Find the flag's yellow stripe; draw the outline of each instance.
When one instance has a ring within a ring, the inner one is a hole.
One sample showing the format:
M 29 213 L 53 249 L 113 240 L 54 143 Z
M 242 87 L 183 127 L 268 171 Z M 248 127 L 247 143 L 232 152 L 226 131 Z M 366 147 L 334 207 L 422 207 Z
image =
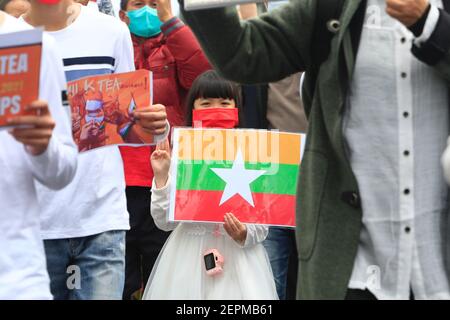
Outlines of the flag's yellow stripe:
M 179 145 L 178 156 L 180 160 L 227 161 L 235 161 L 237 150 L 241 150 L 245 162 L 254 163 L 262 162 L 267 163 L 296 164 L 300 164 L 300 154 L 301 140 L 300 135 L 293 134 L 272 132 L 253 130 L 205 130 L 181 129 L 179 132 Z

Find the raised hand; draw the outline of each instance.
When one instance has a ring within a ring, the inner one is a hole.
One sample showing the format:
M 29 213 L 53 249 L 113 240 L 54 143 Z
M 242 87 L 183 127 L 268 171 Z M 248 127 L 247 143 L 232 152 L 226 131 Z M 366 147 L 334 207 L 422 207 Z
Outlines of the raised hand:
M 169 0 L 155 0 L 157 13 L 159 18 L 163 23 L 173 18 L 174 17 L 172 11 L 171 5 L 171 1 Z
M 170 166 L 171 157 L 170 152 L 170 145 L 167 138 L 165 140 L 158 144 L 155 151 L 151 154 L 151 163 L 153 170 L 155 178 L 156 188 L 160 188 L 164 187 L 167 183 Z

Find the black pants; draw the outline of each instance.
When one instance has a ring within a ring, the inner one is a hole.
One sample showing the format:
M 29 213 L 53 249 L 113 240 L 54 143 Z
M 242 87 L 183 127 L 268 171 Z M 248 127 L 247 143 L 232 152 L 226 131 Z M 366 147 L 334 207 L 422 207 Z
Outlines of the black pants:
M 345 300 L 377 300 L 375 296 L 368 290 L 348 289 L 347 292 Z
M 345 300 L 377 300 L 375 296 L 368 290 L 348 289 L 347 292 Z M 415 300 L 414 294 L 412 290 L 410 290 L 410 300 Z
M 123 296 L 123 300 L 139 299 L 143 290 L 144 289 L 155 262 L 166 240 L 170 233 L 159 230 L 155 225 L 150 212 L 150 207 L 151 197 L 150 188 L 142 187 L 127 187 L 126 191 L 128 211 L 130 215 L 130 224 L 131 228 L 126 235 L 126 254 L 125 277 L 125 284 Z
M 295 232 L 292 233 L 292 238 L 294 249 L 291 253 L 290 257 L 289 258 L 289 262 L 287 278 L 287 282 L 286 299 L 289 300 L 294 300 L 296 299 L 297 289 L 298 267 L 298 256 L 295 236 Z

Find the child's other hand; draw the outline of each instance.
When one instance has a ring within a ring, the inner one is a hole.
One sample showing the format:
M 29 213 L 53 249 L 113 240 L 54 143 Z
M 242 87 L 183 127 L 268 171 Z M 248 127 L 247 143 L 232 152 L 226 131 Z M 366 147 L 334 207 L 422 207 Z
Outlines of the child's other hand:
M 165 186 L 167 182 L 169 169 L 170 169 L 170 163 L 171 159 L 170 150 L 170 145 L 167 138 L 165 140 L 157 144 L 156 149 L 151 156 L 151 163 L 153 170 L 155 178 L 156 188 L 161 188 Z
M 232 213 L 227 213 L 224 217 L 225 225 L 224 223 L 224 228 L 230 237 L 238 243 L 242 245 L 245 243 L 247 235 L 247 230 L 246 225 L 241 223 Z

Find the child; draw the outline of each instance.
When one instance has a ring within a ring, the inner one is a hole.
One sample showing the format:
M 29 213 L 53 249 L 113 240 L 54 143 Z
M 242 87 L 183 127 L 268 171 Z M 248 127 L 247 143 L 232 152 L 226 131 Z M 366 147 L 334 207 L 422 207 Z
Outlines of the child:
M 193 299 L 200 300 L 205 299 L 224 300 L 278 299 L 270 265 L 266 252 L 261 243 L 267 236 L 268 228 L 264 226 L 241 224 L 231 212 L 224 216 L 225 224 L 177 223 L 167 221 L 169 205 L 169 191 L 172 181 L 168 174 L 170 165 L 170 154 L 168 142 L 158 146 L 156 151 L 151 155 L 151 162 L 154 172 L 153 192 L 151 206 L 151 213 L 158 228 L 167 231 L 174 230 L 167 241 L 149 278 L 143 299 Z M 238 86 L 222 79 L 213 71 L 207 71 L 194 82 L 187 100 L 189 109 L 192 114 L 188 119 L 194 119 L 194 126 L 212 127 L 229 128 L 236 127 L 239 123 L 237 108 L 240 104 L 240 90 Z M 210 249 L 216 249 L 224 258 L 223 273 L 215 276 L 207 276 L 203 254 Z
M 119 18 L 129 26 L 133 43 L 135 68 L 153 71 L 153 102 L 165 105 L 169 122 L 171 126 L 185 125 L 185 99 L 194 80 L 205 71 L 211 68 L 204 54 L 190 29 L 178 18 L 173 15 L 171 1 L 163 0 L 120 0 L 121 9 Z M 124 299 L 130 299 L 137 294 L 142 295 L 142 285 L 149 277 L 155 262 L 169 234 L 158 229 L 154 224 L 153 218 L 148 214 L 151 202 L 151 190 L 153 178 L 150 162 L 150 155 L 154 148 L 146 147 L 135 148 L 123 146 L 120 149 L 124 163 L 125 172 L 127 201 L 131 228 L 127 233 L 126 240 L 126 273 L 124 295 Z

